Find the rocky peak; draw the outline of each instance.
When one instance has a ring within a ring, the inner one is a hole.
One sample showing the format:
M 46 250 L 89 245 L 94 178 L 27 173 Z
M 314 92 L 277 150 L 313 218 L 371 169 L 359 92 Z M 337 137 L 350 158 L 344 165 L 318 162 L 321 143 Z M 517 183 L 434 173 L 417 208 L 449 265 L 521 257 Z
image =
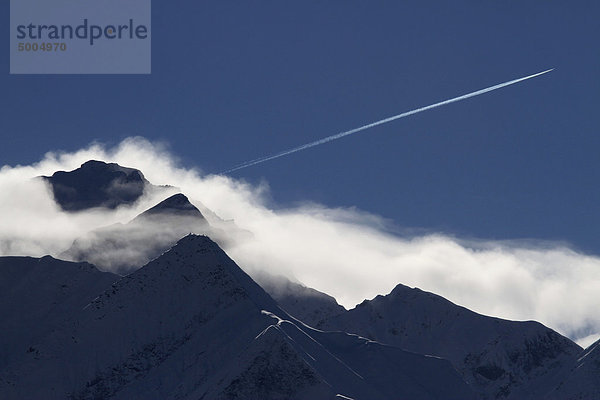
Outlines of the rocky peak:
M 56 202 L 66 211 L 79 211 L 91 208 L 102 207 L 114 209 L 119 206 L 132 204 L 139 199 L 147 188 L 152 186 L 145 178 L 141 171 L 131 168 L 123 167 L 115 163 L 107 163 L 95 160 L 89 160 L 73 171 L 57 171 L 51 176 L 41 177 L 50 184 Z

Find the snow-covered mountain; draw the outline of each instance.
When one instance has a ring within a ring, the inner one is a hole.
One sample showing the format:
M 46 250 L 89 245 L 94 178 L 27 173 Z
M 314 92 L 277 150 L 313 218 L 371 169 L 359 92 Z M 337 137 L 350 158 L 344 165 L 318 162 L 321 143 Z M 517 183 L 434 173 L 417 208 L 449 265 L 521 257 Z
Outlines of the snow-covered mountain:
M 388 296 L 378 296 L 347 312 L 333 297 L 286 278 L 254 270 L 251 278 L 226 255 L 227 246 L 248 239 L 252 234 L 221 218 L 194 198 L 194 203 L 173 187 L 151 185 L 139 170 L 91 160 L 75 170 L 45 177 L 57 202 L 67 214 L 101 207 L 107 209 L 135 205 L 148 193 L 159 194 L 162 201 L 127 222 L 93 230 L 78 239 L 60 257 L 80 262 L 63 261 L 52 258 L 0 257 L 0 399 L 366 399 L 547 399 L 600 399 L 600 342 L 584 350 L 568 339 L 536 322 L 515 322 L 480 315 L 429 292 L 398 285 Z M 99 270 L 128 274 L 124 277 Z
M 119 278 L 115 275 L 98 271 L 94 266 L 86 263 L 72 263 L 59 260 L 47 256 L 42 258 L 20 257 L 0 257 L 0 319 L 2 327 L 0 331 L 0 370 L 16 359 L 30 353 L 35 356 L 37 343 L 50 333 L 58 328 L 75 313 L 79 311 L 101 291 Z
M 84 163 L 78 168 L 72 171 L 59 171 L 50 176 L 40 177 L 49 184 L 54 200 L 63 210 L 70 212 L 79 212 L 97 209 L 114 209 L 118 207 L 135 205 L 145 194 L 165 199 L 125 224 L 119 223 L 92 230 L 83 236 L 76 239 L 70 248 L 59 254 L 60 258 L 73 261 L 88 261 L 103 270 L 124 274 L 132 272 L 169 249 L 181 238 L 189 233 L 206 234 L 223 246 L 234 240 L 239 241 L 251 237 L 251 233 L 238 228 L 233 221 L 225 221 L 197 200 L 194 206 L 183 193 L 176 193 L 177 188 L 170 186 L 157 186 L 149 182 L 139 170 L 101 161 L 92 160 Z
M 538 399 L 552 386 L 565 367 L 569 365 L 581 350 L 575 343 L 537 322 L 515 322 L 484 316 L 454 304 L 440 296 L 399 284 L 389 295 L 365 301 L 352 310 L 333 317 L 322 323 L 323 329 L 338 330 L 359 334 L 373 340 L 423 354 L 429 354 L 449 359 L 463 375 L 465 379 L 479 394 L 481 398 Z
M 61 258 L 76 261 L 87 261 L 102 269 L 122 274 L 132 272 L 169 249 L 181 238 L 189 233 L 206 234 L 211 234 L 215 232 L 210 226 L 200 211 L 190 203 L 186 196 L 180 193 L 170 197 L 142 213 L 126 224 L 116 224 L 92 231 L 75 241 L 70 249 L 61 254 Z
M 100 398 L 129 399 L 330 399 L 339 394 L 355 399 L 409 398 L 414 399 L 467 399 L 475 397 L 448 361 L 437 358 L 422 356 L 344 333 L 330 333 L 314 330 L 293 319 L 279 307 L 273 299 L 232 261 L 216 244 L 206 237 L 190 235 L 183 239 L 172 249 L 142 268 L 107 287 L 97 298 L 73 313 L 70 319 L 38 340 L 31 351 L 18 352 L 0 373 L 0 397 L 4 399 L 45 398 L 95 399 Z

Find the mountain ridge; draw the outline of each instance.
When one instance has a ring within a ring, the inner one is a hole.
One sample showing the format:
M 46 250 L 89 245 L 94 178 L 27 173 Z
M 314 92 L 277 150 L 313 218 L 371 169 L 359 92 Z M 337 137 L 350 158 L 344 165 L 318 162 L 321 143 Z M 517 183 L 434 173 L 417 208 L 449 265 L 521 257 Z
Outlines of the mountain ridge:
M 0 344 L 0 398 L 137 399 L 335 399 L 373 400 L 403 397 L 414 399 L 594 399 L 600 396 L 600 358 L 600 340 L 585 350 L 540 323 L 509 321 L 477 314 L 440 296 L 399 284 L 387 295 L 368 300 L 347 311 L 330 296 L 282 276 L 254 272 L 251 278 L 219 247 L 244 240 L 251 235 L 202 206 L 197 208 L 183 193 L 170 193 L 168 197 L 128 221 L 92 231 L 79 239 L 62 255 L 81 262 L 68 262 L 48 257 L 0 257 L 0 320 L 8 327 L 5 342 Z M 164 189 L 148 182 L 139 170 L 91 159 L 73 172 L 60 171 L 45 179 L 52 188 L 56 202 L 67 212 L 133 205 L 149 191 Z M 124 276 L 101 272 L 97 269 L 114 271 Z
M 422 354 L 430 354 L 450 360 L 463 375 L 466 381 L 475 388 L 483 398 L 534 399 L 543 394 L 544 388 L 582 349 L 575 343 L 537 322 L 519 322 L 481 315 L 457 305 L 438 295 L 399 284 L 387 295 L 364 301 L 353 309 L 333 317 L 322 324 L 323 329 L 335 329 L 359 334 L 371 339 Z
M 453 383 L 449 398 L 475 398 L 449 363 L 369 342 L 356 336 L 322 332 L 297 323 L 283 311 L 271 297 L 246 274 L 211 240 L 204 236 L 188 235 L 167 252 L 131 274 L 121 278 L 88 304 L 61 328 L 51 333 L 37 346 L 34 354 L 27 353 L 0 374 L 0 393 L 5 398 L 48 398 L 51 393 L 72 399 L 103 398 L 203 398 L 238 398 L 243 392 L 250 397 L 309 399 L 318 392 L 317 398 L 332 398 L 339 392 L 356 399 L 385 399 L 394 393 L 417 393 L 421 399 L 440 399 L 439 395 L 424 386 L 430 374 Z M 306 392 L 295 392 L 286 397 L 276 393 L 281 387 L 270 388 L 259 384 L 250 395 L 243 391 L 249 388 L 233 384 L 249 376 L 262 376 L 273 368 L 286 370 L 299 375 L 287 376 L 292 382 L 302 381 L 311 370 L 315 385 Z M 407 377 L 401 386 L 397 381 L 380 380 L 374 372 L 366 373 L 374 366 L 407 374 L 397 366 L 412 363 L 414 378 Z M 252 351 L 252 344 L 261 339 L 260 332 L 276 333 L 278 347 L 269 347 L 272 340 Z M 232 377 L 234 360 L 246 360 L 246 366 Z M 362 368 L 362 379 L 347 367 Z M 290 351 L 297 355 L 291 358 L 284 355 Z M 264 363 L 265 357 L 276 364 Z

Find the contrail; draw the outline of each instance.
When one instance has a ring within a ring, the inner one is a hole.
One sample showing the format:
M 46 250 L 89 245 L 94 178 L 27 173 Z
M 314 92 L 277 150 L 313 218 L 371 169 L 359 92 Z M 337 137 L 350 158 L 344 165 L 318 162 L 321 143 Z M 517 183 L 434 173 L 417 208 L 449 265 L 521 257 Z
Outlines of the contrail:
M 533 78 L 552 71 L 553 68 L 538 73 L 499 84 L 473 92 L 430 105 L 419 108 L 393 116 L 346 131 L 315 141 L 270 155 L 245 162 L 222 172 L 223 174 L 232 172 L 281 157 L 332 141 L 380 125 L 402 118 L 425 111 L 452 103 L 460 101 L 492 91 Z

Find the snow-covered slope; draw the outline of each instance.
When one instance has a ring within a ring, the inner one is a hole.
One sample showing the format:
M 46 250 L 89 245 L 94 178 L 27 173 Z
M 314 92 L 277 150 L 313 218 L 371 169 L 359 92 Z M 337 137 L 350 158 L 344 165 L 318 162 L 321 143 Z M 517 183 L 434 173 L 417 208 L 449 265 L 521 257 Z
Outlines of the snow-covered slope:
M 345 312 L 345 308 L 338 304 L 335 298 L 324 293 L 301 284 L 290 280 L 283 276 L 276 276 L 264 272 L 251 275 L 253 279 L 274 298 L 281 307 L 289 314 L 312 327 L 320 328 L 325 320 L 341 314 Z
M 556 378 L 581 350 L 575 343 L 536 322 L 516 322 L 483 316 L 456 305 L 441 297 L 431 293 L 398 285 L 388 296 L 378 296 L 370 301 L 365 301 L 352 310 L 323 322 L 324 329 L 335 329 L 359 334 L 376 341 L 397 346 L 406 350 L 443 357 L 453 362 L 457 369 L 462 372 L 465 379 L 484 398 L 536 399 L 554 383 Z
M 357 399 L 371 400 L 395 398 L 428 399 L 473 399 L 470 390 L 447 361 L 410 353 L 351 335 L 316 331 L 292 319 L 213 242 L 205 237 L 190 235 L 180 241 L 174 248 L 135 272 L 121 279 L 39 342 L 34 352 L 21 354 L 0 372 L 0 399 L 41 398 L 97 399 L 331 399 L 338 394 Z
M 569 371 L 565 371 L 564 375 L 560 377 L 557 387 L 547 393 L 544 398 L 548 400 L 570 400 L 593 399 L 600 399 L 600 339 L 580 353 L 576 360 L 571 367 Z
M 36 354 L 38 342 L 51 332 L 62 326 L 67 319 L 76 314 L 99 293 L 120 278 L 116 275 L 100 272 L 92 265 L 85 263 L 72 263 L 59 260 L 47 256 L 42 258 L 20 257 L 0 257 L 0 370 L 15 358 L 21 357 L 27 353 Z
M 180 193 L 171 196 L 148 210 L 139 215 L 127 224 L 116 224 L 100 229 L 92 231 L 75 241 L 69 250 L 61 254 L 61 258 L 77 261 L 87 261 L 102 269 L 122 274 L 132 272 L 169 249 L 181 238 L 190 233 L 213 233 L 211 228 L 200 211 L 190 203 L 186 196 Z
M 50 184 L 56 202 L 66 211 L 77 211 L 97 207 L 115 208 L 121 205 L 126 205 L 134 203 L 143 195 L 145 191 L 158 188 L 149 183 L 140 171 L 136 169 L 123 167 L 114 163 L 106 163 L 101 161 L 91 160 L 72 171 L 59 171 L 50 176 L 41 177 Z

